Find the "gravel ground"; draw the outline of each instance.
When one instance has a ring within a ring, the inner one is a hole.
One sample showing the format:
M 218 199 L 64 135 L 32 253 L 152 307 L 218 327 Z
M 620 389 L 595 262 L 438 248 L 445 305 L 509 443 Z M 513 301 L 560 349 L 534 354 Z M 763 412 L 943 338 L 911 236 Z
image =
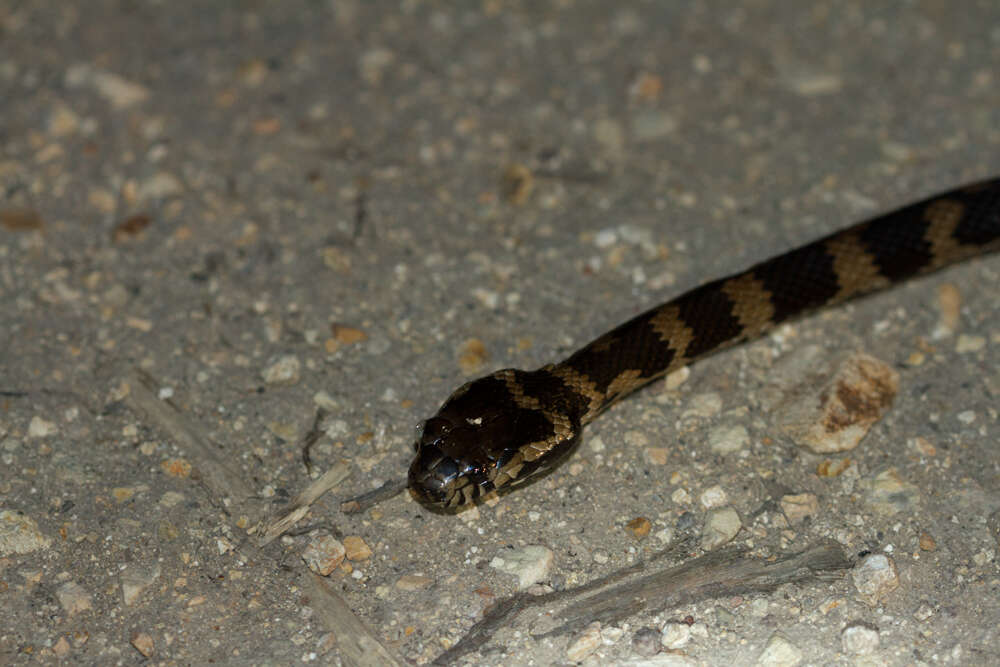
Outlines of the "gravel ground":
M 148 0 L 73 2 L 0 0 L 0 663 L 268 664 L 432 661 L 510 594 L 565 591 L 672 548 L 669 565 L 735 545 L 765 564 L 833 538 L 854 566 L 850 571 L 773 590 L 702 598 L 543 638 L 530 625 L 503 629 L 461 661 L 478 664 L 843 665 L 997 664 L 1000 660 L 1000 465 L 1000 313 L 998 257 L 977 259 L 856 303 L 794 322 L 759 341 L 719 354 L 619 404 L 589 428 L 575 458 L 535 485 L 457 516 L 430 515 L 404 493 L 357 514 L 343 514 L 340 502 L 405 473 L 416 426 L 462 381 L 500 367 L 531 368 L 556 359 L 647 306 L 877 212 L 1000 171 L 1000 7 L 993 1 L 836 2 L 654 3 L 483 1 L 472 3 L 326 1 L 170 3 Z M 782 421 L 790 403 L 823 401 L 825 383 L 860 362 L 893 384 L 857 448 L 835 453 L 814 453 Z M 276 513 L 327 469 L 345 477 L 288 534 L 260 547 L 258 519 Z M 348 645 L 367 631 L 387 653 L 354 658 Z M 311 471 L 301 454 L 311 439 Z

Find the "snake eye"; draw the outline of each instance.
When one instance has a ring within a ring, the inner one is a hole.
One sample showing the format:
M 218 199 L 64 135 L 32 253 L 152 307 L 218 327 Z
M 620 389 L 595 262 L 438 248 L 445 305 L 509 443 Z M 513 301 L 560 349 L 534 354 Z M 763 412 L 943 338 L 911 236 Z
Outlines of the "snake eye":
M 444 419 L 439 417 L 432 417 L 425 422 L 423 426 L 423 431 L 421 437 L 421 443 L 427 443 L 434 442 L 438 440 L 451 430 L 451 423 Z

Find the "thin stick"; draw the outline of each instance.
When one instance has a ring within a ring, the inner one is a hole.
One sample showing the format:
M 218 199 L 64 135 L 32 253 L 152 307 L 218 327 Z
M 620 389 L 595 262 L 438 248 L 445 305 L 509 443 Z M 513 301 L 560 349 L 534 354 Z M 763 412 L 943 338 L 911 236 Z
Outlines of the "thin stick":
M 346 663 L 362 667 L 397 666 L 401 664 L 370 630 L 357 618 L 343 599 L 337 594 L 326 580 L 312 572 L 304 577 L 303 588 L 311 598 L 309 603 L 322 623 L 335 635 L 340 655 Z
M 385 500 L 387 500 L 397 495 L 406 489 L 408 485 L 408 481 L 404 478 L 390 479 L 377 488 L 349 499 L 342 502 L 340 507 L 342 512 L 346 514 L 352 514 L 361 512 Z
M 304 438 L 301 453 L 302 460 L 308 474 L 311 475 L 313 470 L 313 466 L 311 458 L 311 449 L 323 434 L 319 426 L 328 413 L 320 407 L 316 412 L 313 424 L 310 430 Z
M 126 401 L 130 407 L 172 439 L 190 458 L 203 483 L 219 499 L 231 498 L 237 505 L 242 505 L 253 495 L 252 491 L 239 474 L 223 463 L 217 455 L 220 447 L 210 439 L 202 427 L 183 413 L 170 399 L 160 399 L 157 395 L 159 384 L 153 377 L 136 367 L 130 374 L 128 379 L 130 388 Z
M 260 547 L 265 546 L 285 532 L 306 515 L 311 505 L 327 491 L 340 483 L 350 475 L 350 466 L 344 461 L 337 463 L 300 493 L 282 510 L 281 514 L 269 522 L 260 541 Z
M 691 560 L 683 564 L 619 583 L 622 574 L 616 573 L 578 588 L 536 596 L 520 593 L 501 601 L 457 643 L 437 658 L 434 664 L 447 665 L 484 645 L 499 628 L 513 626 L 522 612 L 530 608 L 542 608 L 532 617 L 541 619 L 530 632 L 544 637 L 575 632 L 595 621 L 613 623 L 642 611 L 654 611 L 686 605 L 702 600 L 756 592 L 771 591 L 786 583 L 797 583 L 834 578 L 836 572 L 852 566 L 838 542 L 827 540 L 815 543 L 805 550 L 770 562 L 746 558 L 744 550 L 737 548 L 722 549 Z M 636 565 L 625 570 L 634 573 Z

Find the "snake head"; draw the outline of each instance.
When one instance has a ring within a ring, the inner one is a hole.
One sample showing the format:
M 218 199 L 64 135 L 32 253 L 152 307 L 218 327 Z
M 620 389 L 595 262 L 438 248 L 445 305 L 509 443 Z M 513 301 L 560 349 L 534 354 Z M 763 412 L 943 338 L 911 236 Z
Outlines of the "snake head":
M 572 420 L 524 394 L 525 383 L 535 374 L 507 369 L 463 385 L 445 401 L 435 416 L 425 421 L 416 444 L 416 454 L 409 471 L 409 486 L 414 496 L 429 509 L 448 512 L 475 502 L 491 491 L 514 486 L 551 467 L 575 444 L 579 431 L 578 420 L 571 429 L 564 426 Z

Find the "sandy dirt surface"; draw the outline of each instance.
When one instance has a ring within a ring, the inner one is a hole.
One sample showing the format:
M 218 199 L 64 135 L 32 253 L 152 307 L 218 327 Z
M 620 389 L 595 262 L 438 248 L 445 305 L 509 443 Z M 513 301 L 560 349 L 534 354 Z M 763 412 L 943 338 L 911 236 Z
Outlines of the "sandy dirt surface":
M 432 515 L 403 493 L 353 515 L 342 512 L 342 501 L 406 474 L 416 428 L 461 382 L 501 367 L 533 368 L 562 357 L 613 325 L 670 296 L 897 205 L 1000 172 L 1000 6 L 994 0 L 889 2 L 417 2 L 208 2 L 0 0 L 0 664 L 428 664 L 514 595 L 559 595 L 665 552 L 642 569 L 717 567 L 719 554 L 765 568 L 813 548 L 831 548 L 837 567 L 795 567 L 770 587 L 728 586 L 679 597 L 669 585 L 641 607 L 546 634 L 556 614 L 533 607 L 498 627 L 458 664 L 833 665 L 997 664 L 1000 660 L 1000 457 L 1000 256 L 976 259 L 855 303 L 793 322 L 757 342 L 725 351 L 622 402 L 589 427 L 576 456 L 541 482 L 457 516 Z M 802 446 L 802 418 L 842 376 L 882 386 L 856 448 L 823 454 Z M 261 525 L 327 472 L 332 489 L 301 511 L 289 532 L 263 545 Z

